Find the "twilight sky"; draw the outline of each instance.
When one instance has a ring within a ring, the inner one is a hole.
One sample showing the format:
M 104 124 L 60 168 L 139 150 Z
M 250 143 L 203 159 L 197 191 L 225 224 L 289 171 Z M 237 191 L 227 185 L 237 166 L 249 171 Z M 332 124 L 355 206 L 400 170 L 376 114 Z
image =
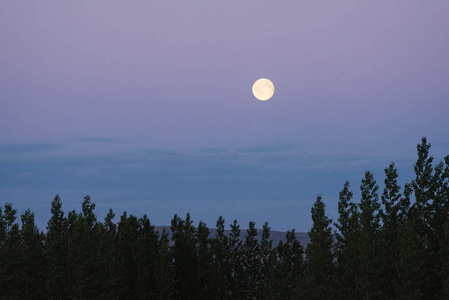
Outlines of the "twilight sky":
M 2 0 L 0 4 L 0 205 L 11 201 L 20 214 L 29 207 L 35 213 L 39 228 L 44 231 L 50 212 L 50 204 L 57 192 L 62 197 L 64 211 L 80 210 L 83 197 L 89 194 L 97 205 L 97 215 L 101 221 L 110 207 L 119 215 L 125 210 L 138 216 L 146 213 L 154 225 L 168 225 L 174 214 L 190 213 L 196 224 L 201 219 L 213 228 L 220 214 L 229 222 L 236 218 L 244 229 L 250 219 L 259 227 L 267 220 L 274 230 L 308 231 L 311 225 L 310 209 L 318 194 L 322 195 L 329 215 L 336 220 L 338 193 L 348 179 L 358 201 L 360 182 L 366 170 L 372 171 L 381 188 L 384 178 L 383 170 L 393 160 L 398 166 L 401 184 L 412 179 L 417 145 L 425 135 L 432 145 L 431 152 L 439 162 L 449 152 L 449 2 L 432 0 L 364 1 L 357 0 L 271 1 L 262 0 L 194 1 L 177 0 L 31 1 Z M 276 86 L 273 98 L 264 102 L 256 100 L 251 93 L 252 83 L 262 77 L 269 78 Z

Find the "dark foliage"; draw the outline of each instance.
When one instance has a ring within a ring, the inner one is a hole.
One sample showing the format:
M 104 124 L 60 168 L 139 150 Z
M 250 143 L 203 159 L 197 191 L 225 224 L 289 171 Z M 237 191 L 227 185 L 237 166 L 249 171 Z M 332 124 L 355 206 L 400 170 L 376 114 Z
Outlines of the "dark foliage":
M 355 203 L 347 181 L 339 195 L 338 208 L 339 217 L 334 223 L 326 215 L 324 202 L 319 195 L 311 210 L 313 225 L 309 232 L 310 242 L 305 249 L 296 238 L 293 230 L 287 232 L 285 240 L 274 247 L 270 238 L 270 228 L 266 222 L 259 234 L 254 222 L 250 222 L 244 238 L 236 219 L 230 226 L 230 235 L 225 234 L 225 219 L 218 217 L 215 236 L 211 236 L 209 228 L 201 221 L 196 228 L 188 213 L 184 220 L 176 214 L 171 221 L 171 232 L 158 233 L 146 215 L 140 218 L 124 212 L 116 224 L 112 208 L 101 223 L 94 212 L 95 205 L 89 196 L 84 197 L 80 214 L 73 210 L 65 214 L 58 194 L 51 203 L 51 214 L 45 234 L 36 227 L 33 213 L 27 209 L 20 217 L 20 226 L 16 211 L 9 202 L 0 207 L 0 299 L 271 299 L 449 299 L 449 156 L 435 166 L 429 153 L 430 145 L 424 137 L 417 147 L 418 159 L 415 165 L 415 178 L 401 189 L 397 181 L 399 174 L 393 162 L 385 170 L 384 188 L 379 200 L 379 188 L 372 173 L 366 172 L 361 184 L 361 200 Z M 337 231 L 332 232 L 332 223 Z

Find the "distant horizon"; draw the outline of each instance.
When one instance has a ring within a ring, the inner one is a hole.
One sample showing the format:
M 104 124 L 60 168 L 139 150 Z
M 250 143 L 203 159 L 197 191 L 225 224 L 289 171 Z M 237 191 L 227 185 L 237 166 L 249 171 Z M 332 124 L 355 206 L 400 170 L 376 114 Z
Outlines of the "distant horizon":
M 190 212 L 193 219 L 213 226 L 220 214 L 227 220 L 236 219 L 243 224 L 253 221 L 260 225 L 267 221 L 273 229 L 284 231 L 291 229 L 307 232 L 313 224 L 309 213 L 317 195 L 322 196 L 329 217 L 336 219 L 338 194 L 346 180 L 350 181 L 355 200 L 360 199 L 359 187 L 365 171 L 370 170 L 382 191 L 385 169 L 392 160 L 398 168 L 400 185 L 412 181 L 417 145 L 424 136 L 432 146 L 430 152 L 437 162 L 449 153 L 449 55 L 449 2 L 395 1 L 360 2 L 356 0 L 334 1 L 257 1 L 197 2 L 131 1 L 61 2 L 44 0 L 38 2 L 2 1 L 0 8 L 0 167 L 0 205 L 10 201 L 20 214 L 28 208 L 35 213 L 38 227 L 42 229 L 50 214 L 50 204 L 56 194 L 61 195 L 64 211 L 79 210 L 84 196 L 91 195 L 100 221 L 110 207 L 119 215 L 125 210 L 137 216 L 146 213 L 153 224 L 167 224 L 176 212 L 180 216 Z M 274 96 L 266 101 L 256 100 L 251 87 L 258 78 L 269 78 L 275 86 Z

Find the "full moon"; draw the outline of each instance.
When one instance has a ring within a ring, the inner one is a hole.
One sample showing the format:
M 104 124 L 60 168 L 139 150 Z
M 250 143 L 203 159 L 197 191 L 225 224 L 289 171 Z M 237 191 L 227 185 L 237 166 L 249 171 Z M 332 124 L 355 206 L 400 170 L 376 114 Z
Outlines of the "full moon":
M 261 78 L 255 82 L 252 88 L 252 91 L 255 97 L 259 100 L 264 101 L 269 99 L 273 96 L 274 92 L 274 87 L 273 83 L 269 80 L 264 78 Z

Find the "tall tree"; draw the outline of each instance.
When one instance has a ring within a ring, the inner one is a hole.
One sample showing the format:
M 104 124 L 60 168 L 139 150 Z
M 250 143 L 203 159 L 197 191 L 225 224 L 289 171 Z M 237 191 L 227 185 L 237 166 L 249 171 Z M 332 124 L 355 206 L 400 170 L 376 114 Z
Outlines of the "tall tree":
M 244 281 L 244 292 L 245 298 L 249 299 L 256 298 L 260 298 L 259 292 L 260 292 L 261 275 L 262 267 L 262 260 L 260 246 L 257 239 L 257 230 L 254 222 L 250 221 L 249 225 L 243 246 L 243 253 Z
M 68 276 L 67 259 L 68 255 L 67 244 L 67 220 L 64 216 L 64 212 L 62 210 L 62 202 L 59 196 L 57 194 L 51 204 L 51 217 L 47 224 L 47 234 L 45 246 L 48 261 L 47 278 L 48 299 L 63 299 L 69 294 L 68 289 Z
M 403 221 L 401 218 L 401 212 L 404 208 L 401 207 L 401 201 L 402 196 L 400 192 L 400 187 L 397 182 L 398 173 L 393 162 L 385 170 L 386 177 L 384 181 L 385 185 L 381 199 L 384 209 L 380 211 L 383 227 L 381 233 L 379 243 L 383 244 L 380 249 L 383 259 L 383 263 L 382 267 L 384 275 L 382 278 L 382 293 L 385 298 L 397 299 L 398 295 L 398 262 L 400 257 L 399 246 L 398 242 L 400 237 L 400 231 L 403 226 Z
M 426 256 L 422 241 L 419 235 L 420 224 L 416 222 L 417 217 L 415 207 L 411 207 L 409 211 L 409 217 L 405 220 L 404 225 L 401 229 L 400 234 L 399 245 L 400 257 L 398 263 L 398 299 L 426 299 L 422 291 L 423 284 L 425 275 L 423 271 L 425 263 Z
M 100 227 L 100 254 L 99 258 L 100 272 L 101 291 L 104 298 L 111 299 L 116 299 L 117 297 L 116 293 L 117 285 L 117 248 L 117 225 L 113 221 L 115 214 L 110 208 L 103 222 Z
M 260 285 L 259 290 L 260 288 L 259 295 L 262 296 L 267 294 L 268 288 L 268 282 L 270 278 L 270 272 L 272 268 L 271 264 L 274 262 L 271 258 L 273 254 L 273 248 L 272 246 L 273 242 L 270 238 L 270 227 L 268 226 L 268 222 L 265 222 L 263 226 L 262 233 L 262 237 L 260 243 L 260 254 L 262 263 L 260 273 Z
M 138 265 L 137 258 L 135 254 L 138 253 L 138 247 L 139 225 L 138 218 L 131 214 L 129 217 L 125 211 L 120 218 L 120 222 L 118 223 L 117 238 L 117 291 L 116 289 L 117 298 L 124 299 L 136 299 L 138 292 L 138 279 L 137 275 Z
M 210 232 L 206 224 L 200 221 L 197 230 L 197 245 L 198 267 L 197 266 L 198 274 L 197 276 L 199 289 L 198 294 L 198 299 L 205 299 L 210 300 L 213 294 L 211 288 L 211 279 L 213 270 L 212 267 L 212 252 L 211 252 L 209 236 Z
M 154 299 L 157 290 L 156 281 L 156 263 L 158 248 L 158 234 L 154 231 L 154 227 L 146 215 L 139 219 L 139 231 L 138 258 L 138 299 Z
M 444 184 L 443 170 L 444 166 L 441 162 L 435 169 L 432 164 L 434 159 L 428 154 L 431 146 L 423 136 L 421 143 L 417 145 L 418 157 L 414 167 L 415 173 L 415 178 L 412 182 L 413 189 L 415 197 L 415 202 L 413 206 L 414 214 L 414 222 L 420 237 L 420 241 L 423 246 L 425 253 L 425 259 L 422 271 L 424 274 L 422 285 L 424 296 L 430 299 L 436 295 L 442 296 L 443 282 L 439 275 L 441 272 L 441 263 L 439 255 L 440 242 L 442 238 L 441 232 L 447 215 L 445 211 L 444 196 L 439 192 Z
M 34 213 L 28 210 L 21 215 L 22 227 L 21 234 L 22 252 L 22 257 L 21 268 L 20 268 L 23 286 L 21 287 L 23 299 L 46 299 L 45 289 L 41 288 L 45 286 L 46 275 L 45 268 L 46 264 L 44 248 L 44 237 L 43 233 L 40 233 L 35 223 Z
M 444 228 L 444 237 L 441 241 L 440 256 L 441 254 L 442 262 L 442 270 L 440 275 L 443 283 L 443 287 L 442 294 L 444 297 L 449 298 L 449 219 L 445 221 Z
M 156 295 L 155 299 L 159 300 L 172 299 L 173 293 L 173 276 L 172 255 L 170 251 L 168 233 L 164 229 L 158 242 L 158 249 L 156 265 Z
M 339 216 L 338 221 L 335 225 L 339 232 L 336 236 L 337 241 L 336 246 L 337 267 L 338 287 L 336 296 L 340 299 L 358 299 L 355 279 L 357 276 L 358 262 L 357 258 L 359 257 L 357 244 L 360 231 L 360 225 L 359 221 L 360 215 L 358 205 L 352 201 L 353 193 L 350 189 L 350 183 L 346 181 L 342 190 L 339 194 L 338 208 Z
M 313 225 L 309 232 L 310 242 L 305 251 L 306 256 L 305 267 L 305 276 L 304 295 L 306 299 L 333 299 L 335 292 L 336 276 L 335 271 L 333 247 L 333 238 L 331 226 L 332 220 L 327 217 L 325 213 L 325 205 L 320 196 L 318 196 L 311 210 L 312 215 Z
M 22 261 L 21 243 L 20 236 L 19 226 L 16 222 L 17 217 L 16 216 L 17 211 L 13 208 L 11 203 L 6 203 L 4 206 L 4 211 L 3 215 L 0 215 L 1 219 L 0 224 L 1 229 L 0 252 L 0 288 L 2 295 L 5 299 L 21 299 L 23 296 L 22 289 L 23 279 L 20 271 L 23 266 Z
M 244 261 L 243 246 L 240 237 L 241 232 L 240 227 L 235 219 L 230 226 L 231 230 L 229 241 L 230 252 L 230 256 L 231 274 L 232 274 L 230 288 L 230 293 L 231 299 L 241 299 L 245 296 L 244 292 L 245 290 L 247 277 L 244 271 Z
M 198 295 L 198 272 L 196 240 L 196 232 L 190 219 L 190 214 L 187 214 L 185 221 L 176 215 L 175 215 L 171 222 L 172 239 L 174 243 L 172 247 L 172 250 L 174 262 L 174 286 L 175 298 L 184 299 L 196 299 Z
M 286 232 L 286 240 L 285 242 L 281 240 L 278 245 L 273 251 L 271 257 L 271 268 L 268 286 L 267 298 L 272 300 L 283 299 L 289 300 L 298 299 L 303 291 L 299 290 L 302 283 L 304 272 L 304 249 L 296 238 L 294 229 Z
M 212 262 L 212 267 L 214 271 L 211 275 L 211 299 L 222 300 L 229 299 L 229 292 L 231 284 L 232 269 L 230 263 L 230 251 L 229 238 L 225 234 L 225 220 L 221 215 L 216 224 L 216 231 L 215 238 L 211 239 Z
M 378 195 L 378 187 L 372 173 L 367 171 L 360 187 L 362 197 L 359 205 L 360 209 L 360 239 L 357 246 L 359 250 L 359 271 L 357 279 L 359 294 L 363 299 L 378 299 L 382 297 L 381 286 L 379 281 L 382 275 L 382 271 L 379 267 L 382 265 L 383 259 L 380 254 L 380 212 L 379 214 L 380 206 Z
M 73 256 L 71 260 L 73 263 L 73 280 L 75 287 L 73 291 L 73 296 L 84 299 L 94 298 L 98 296 L 101 284 L 98 282 L 99 276 L 99 253 L 100 249 L 99 240 L 99 225 L 94 211 L 96 203 L 92 203 L 90 196 L 86 196 L 82 204 L 82 211 L 78 216 L 70 238 L 72 242 L 72 246 L 68 249 L 73 251 Z

